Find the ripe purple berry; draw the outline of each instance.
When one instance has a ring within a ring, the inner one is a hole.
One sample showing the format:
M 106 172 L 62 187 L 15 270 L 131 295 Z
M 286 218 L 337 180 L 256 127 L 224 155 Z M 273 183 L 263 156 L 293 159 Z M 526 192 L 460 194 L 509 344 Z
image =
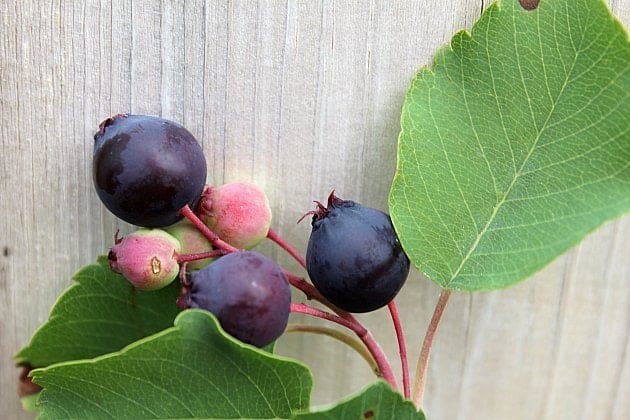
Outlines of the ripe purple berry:
M 369 312 L 388 304 L 396 295 L 403 285 L 409 272 L 410 262 L 403 250 L 394 229 L 389 216 L 381 211 L 335 197 L 334 192 L 329 196 L 326 208 L 319 202 L 317 209 L 306 214 L 313 214 L 312 229 L 308 244 L 306 256 L 307 270 L 314 285 L 323 296 L 340 308 L 350 312 Z
M 212 312 L 217 318 L 223 329 L 235 338 L 258 347 L 263 347 L 275 341 L 285 330 L 290 312 L 291 293 L 289 283 L 282 269 L 274 262 L 261 254 L 251 251 L 232 252 L 220 258 L 208 266 L 189 275 L 178 302 L 181 307 L 200 308 Z
M 97 194 L 106 207 L 115 215 L 126 222 L 145 227 L 163 227 L 171 225 L 183 217 L 178 212 L 185 204 L 195 209 L 205 184 L 207 168 L 205 158 L 199 144 L 190 132 L 177 123 L 153 116 L 119 114 L 100 123 L 100 130 L 94 135 L 93 168 L 93 180 Z
M 140 229 L 120 239 L 118 237 L 108 256 L 110 268 L 114 271 L 123 275 L 135 288 L 147 291 L 160 289 L 171 283 L 177 276 L 179 272 L 179 266 L 177 260 L 177 256 L 180 250 L 180 244 L 174 237 L 160 229 Z

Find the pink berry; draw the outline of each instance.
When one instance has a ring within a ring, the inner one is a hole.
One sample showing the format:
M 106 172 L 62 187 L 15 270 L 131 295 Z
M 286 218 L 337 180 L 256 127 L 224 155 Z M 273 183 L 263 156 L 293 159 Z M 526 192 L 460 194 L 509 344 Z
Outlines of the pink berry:
M 184 220 L 164 229 L 177 240 L 181 243 L 180 254 L 197 254 L 212 251 L 213 247 L 207 238 L 188 220 Z M 189 262 L 186 266 L 188 270 L 198 270 L 206 266 L 215 259 L 212 258 L 207 258 Z
M 110 268 L 114 271 L 123 275 L 135 288 L 147 291 L 160 289 L 168 285 L 177 277 L 179 270 L 177 259 L 181 246 L 178 240 L 163 230 L 159 229 L 140 229 L 120 239 L 118 237 L 108 256 Z
M 249 249 L 253 247 L 266 237 L 270 226 L 272 216 L 268 200 L 263 190 L 256 185 L 246 182 L 234 182 L 218 187 L 209 187 L 204 193 L 202 199 L 202 210 L 207 226 L 217 234 L 220 238 L 236 248 Z

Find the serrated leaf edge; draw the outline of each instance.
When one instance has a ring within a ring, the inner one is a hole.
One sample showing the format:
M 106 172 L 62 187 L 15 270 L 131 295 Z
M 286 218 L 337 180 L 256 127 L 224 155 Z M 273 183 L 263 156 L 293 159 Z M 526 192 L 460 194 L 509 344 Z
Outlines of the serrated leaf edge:
M 420 68 L 412 78 L 406 93 L 401 111 L 400 124 L 401 129 L 397 139 L 396 171 L 392 180 L 392 186 L 403 178 L 399 169 L 401 162 L 401 138 L 406 132 L 403 128 L 403 120 L 409 106 L 412 87 L 426 83 L 425 77 L 434 75 L 436 67 L 440 66 L 439 59 L 443 53 L 455 54 L 454 43 L 465 37 L 469 40 L 473 40 L 473 33 L 480 23 L 484 15 L 495 11 L 500 12 L 503 8 L 503 0 L 497 0 L 488 6 L 474 23 L 470 31 L 463 29 L 457 31 L 451 38 L 449 42 L 439 47 L 434 54 L 430 65 L 426 65 Z M 476 247 L 481 238 L 501 206 L 502 201 L 494 210 L 482 232 L 477 237 L 467 254 L 456 271 L 447 282 L 443 284 L 434 279 L 421 267 L 414 264 L 419 271 L 442 289 L 464 291 L 490 291 L 509 287 L 520 282 L 511 283 L 498 288 L 494 286 L 472 288 L 456 287 L 449 287 L 465 262 Z M 630 34 L 623 24 L 612 12 L 606 0 L 594 0 L 606 9 L 607 17 L 614 26 L 624 34 L 626 43 L 630 43 Z M 606 223 L 616 219 L 625 214 L 630 214 L 630 210 L 622 210 L 594 227 L 585 233 L 584 237 L 567 248 L 569 250 L 578 244 L 588 235 L 592 233 Z M 392 191 L 391 187 L 388 201 L 389 213 L 393 215 Z M 529 274 L 530 275 L 541 270 L 555 260 L 555 257 Z M 395 232 L 400 232 L 396 224 L 396 217 L 391 217 Z M 539 8 L 532 11 L 524 11 L 524 13 L 539 13 Z M 504 199 L 509 191 L 511 184 L 504 195 Z M 520 281 L 526 280 L 527 276 Z

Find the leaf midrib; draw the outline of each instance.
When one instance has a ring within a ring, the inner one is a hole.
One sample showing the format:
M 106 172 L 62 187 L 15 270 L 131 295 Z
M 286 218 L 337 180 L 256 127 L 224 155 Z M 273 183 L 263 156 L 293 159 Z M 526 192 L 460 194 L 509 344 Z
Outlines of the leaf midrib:
M 444 288 L 448 289 L 452 283 L 457 277 L 474 252 L 498 213 L 507 199 L 534 151 L 551 118 L 572 74 L 579 55 L 579 49 L 574 47 L 575 52 L 570 70 L 565 74 L 565 79 L 555 101 L 552 101 L 552 105 L 543 125 L 537 134 L 531 147 L 517 171 L 516 171 L 512 180 L 505 192 L 499 201 L 494 207 L 493 211 L 483 229 L 478 233 L 469 250 L 455 271 L 445 283 Z M 520 75 L 524 90 L 528 100 L 530 112 L 532 112 L 531 103 L 522 71 L 519 54 L 517 52 L 516 56 Z M 518 50 L 518 44 L 515 43 L 515 49 Z M 544 63 L 544 57 L 540 58 Z M 506 139 L 509 144 L 510 139 Z M 513 20 L 515 15 L 512 15 Z

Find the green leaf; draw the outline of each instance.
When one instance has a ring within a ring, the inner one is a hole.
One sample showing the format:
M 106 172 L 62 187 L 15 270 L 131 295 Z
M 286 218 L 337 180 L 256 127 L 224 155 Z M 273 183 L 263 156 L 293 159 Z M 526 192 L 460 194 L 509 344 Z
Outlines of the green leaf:
M 311 373 L 303 364 L 275 356 L 234 339 L 223 331 L 212 314 L 202 310 L 186 310 L 175 319 L 175 326 L 131 345 L 119 352 L 87 361 L 68 362 L 32 371 L 33 380 L 44 388 L 38 401 L 42 418 L 271 418 L 289 418 L 294 410 L 301 410 L 308 407 L 312 385 Z
M 432 69 L 424 68 L 417 74 L 408 90 L 402 112 L 402 130 L 399 138 L 397 171 L 390 193 L 390 212 L 402 243 L 414 265 L 442 287 L 470 291 L 506 287 L 536 272 L 606 221 L 617 217 L 630 209 L 630 45 L 626 31 L 611 14 L 603 0 L 542 0 L 535 11 L 524 11 L 516 0 L 504 0 L 490 6 L 472 28 L 472 33 L 457 32 L 450 44 L 436 53 Z
M 101 257 L 97 264 L 88 265 L 77 272 L 73 278 L 77 283 L 69 288 L 59 299 L 53 308 L 48 321 L 38 329 L 27 346 L 20 350 L 15 357 L 17 364 L 29 364 L 34 367 L 43 367 L 58 362 L 90 358 L 120 350 L 125 346 L 137 340 L 172 326 L 173 321 L 179 311 L 175 303 L 181 287 L 178 281 L 163 289 L 151 292 L 137 291 L 123 276 L 114 273 L 109 269 L 106 257 Z
M 401 420 L 405 419 L 424 420 L 425 418 L 422 412 L 418 411 L 410 400 L 403 400 L 402 396 L 391 388 L 387 383 L 380 381 L 369 386 L 353 396 L 332 406 L 308 413 L 302 413 L 293 417 L 298 420 L 306 420 L 311 419 L 315 420 L 326 419 L 342 420 L 345 419 L 363 419 L 367 420 L 374 419 L 392 419 Z

